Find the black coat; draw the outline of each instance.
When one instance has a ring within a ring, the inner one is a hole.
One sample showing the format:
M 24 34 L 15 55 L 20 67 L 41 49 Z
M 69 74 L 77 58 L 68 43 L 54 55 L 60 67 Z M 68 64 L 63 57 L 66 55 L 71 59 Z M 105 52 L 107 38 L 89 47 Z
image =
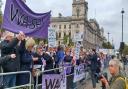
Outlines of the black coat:
M 20 71 L 30 71 L 31 73 L 32 69 L 33 65 L 32 67 L 33 63 L 33 58 L 32 60 L 33 53 L 30 51 L 26 50 L 25 45 L 25 41 L 22 42 L 20 47 L 22 48 L 20 51 L 20 55 L 21 53 L 20 58 L 20 63 L 21 61 L 20 67 Z M 21 85 L 28 84 L 29 83 L 29 79 L 30 77 L 29 73 L 25 73 L 23 74 L 19 74 L 17 78 L 17 85 Z
M 38 60 L 36 61 L 34 61 L 34 65 L 38 64 L 39 65 L 43 65 L 43 62 L 42 61 L 43 55 L 39 55 L 38 53 L 34 53 L 33 56 L 34 57 L 38 57 Z
M 1 42 L 1 55 L 2 57 L 12 54 L 16 54 L 16 59 L 14 60 L 10 60 L 5 63 L 2 67 L 3 67 L 3 71 L 6 72 L 15 72 L 20 70 L 20 55 L 19 50 L 20 50 L 18 45 L 17 47 L 17 45 L 19 41 L 17 38 L 15 38 L 10 42 L 6 40 L 5 40 Z
M 71 63 L 73 58 L 72 56 L 68 55 L 67 54 L 64 58 L 64 62 L 67 62 Z
M 97 70 L 98 64 L 98 60 L 97 59 L 98 57 L 96 53 L 90 56 L 92 57 L 90 57 L 91 65 L 90 66 L 92 71 L 95 70 Z
M 2 73 L 1 66 L 5 64 L 11 57 L 10 56 L 6 56 L 4 57 L 0 57 L 0 73 Z
M 53 60 L 51 56 L 49 54 L 45 53 L 43 55 L 44 60 L 46 60 L 46 63 L 45 70 L 48 70 L 53 69 Z M 44 72 L 49 74 L 52 73 L 53 73 L 53 71 L 48 71 L 50 72 Z

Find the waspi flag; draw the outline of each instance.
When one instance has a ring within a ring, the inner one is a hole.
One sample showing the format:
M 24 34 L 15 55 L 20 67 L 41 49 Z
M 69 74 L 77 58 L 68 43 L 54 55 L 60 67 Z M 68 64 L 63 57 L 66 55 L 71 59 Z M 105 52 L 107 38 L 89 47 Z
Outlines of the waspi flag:
M 2 28 L 4 28 L 6 30 L 10 31 L 14 33 L 19 33 L 19 31 L 23 31 L 27 36 L 30 36 L 40 38 L 47 38 L 48 34 L 48 28 L 50 23 L 51 11 L 46 13 L 35 13 L 30 9 L 28 7 L 22 0 L 6 0 L 6 4 L 5 8 L 3 21 Z

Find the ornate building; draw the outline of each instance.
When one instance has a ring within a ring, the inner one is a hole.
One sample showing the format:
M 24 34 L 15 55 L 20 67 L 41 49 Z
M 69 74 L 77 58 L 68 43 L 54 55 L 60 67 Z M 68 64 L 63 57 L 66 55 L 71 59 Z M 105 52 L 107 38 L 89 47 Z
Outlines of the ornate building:
M 52 17 L 51 22 L 51 27 L 55 29 L 57 34 L 57 39 L 58 37 L 57 41 L 59 41 L 56 43 L 61 44 L 65 44 L 64 40 L 66 36 L 68 37 L 68 41 L 65 42 L 68 44 L 71 42 L 71 39 L 73 42 L 74 36 L 77 32 L 78 33 L 82 33 L 83 35 L 81 36 L 83 40 L 83 41 L 80 42 L 86 49 L 100 47 L 102 47 L 103 39 L 103 35 L 104 31 L 102 27 L 102 29 L 100 29 L 99 24 L 95 21 L 97 20 L 92 19 L 88 20 L 87 16 L 88 10 L 88 3 L 84 0 L 73 0 L 72 9 L 72 16 L 64 17 L 63 17 L 60 12 L 58 17 Z

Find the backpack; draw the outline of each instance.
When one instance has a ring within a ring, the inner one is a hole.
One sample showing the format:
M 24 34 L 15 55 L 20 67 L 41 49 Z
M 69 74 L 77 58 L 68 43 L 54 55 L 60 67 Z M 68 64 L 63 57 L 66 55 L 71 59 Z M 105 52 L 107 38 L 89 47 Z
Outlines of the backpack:
M 126 89 L 128 89 L 128 78 L 126 77 L 119 77 L 115 80 L 120 79 L 124 81 L 125 81 Z

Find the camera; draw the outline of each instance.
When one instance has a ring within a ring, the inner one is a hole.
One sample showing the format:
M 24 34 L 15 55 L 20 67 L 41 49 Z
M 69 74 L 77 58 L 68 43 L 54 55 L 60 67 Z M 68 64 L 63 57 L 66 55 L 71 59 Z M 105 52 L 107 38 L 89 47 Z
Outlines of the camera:
M 95 73 L 95 75 L 97 78 L 99 80 L 103 78 L 103 75 L 108 81 L 108 77 L 106 72 L 104 73 Z

